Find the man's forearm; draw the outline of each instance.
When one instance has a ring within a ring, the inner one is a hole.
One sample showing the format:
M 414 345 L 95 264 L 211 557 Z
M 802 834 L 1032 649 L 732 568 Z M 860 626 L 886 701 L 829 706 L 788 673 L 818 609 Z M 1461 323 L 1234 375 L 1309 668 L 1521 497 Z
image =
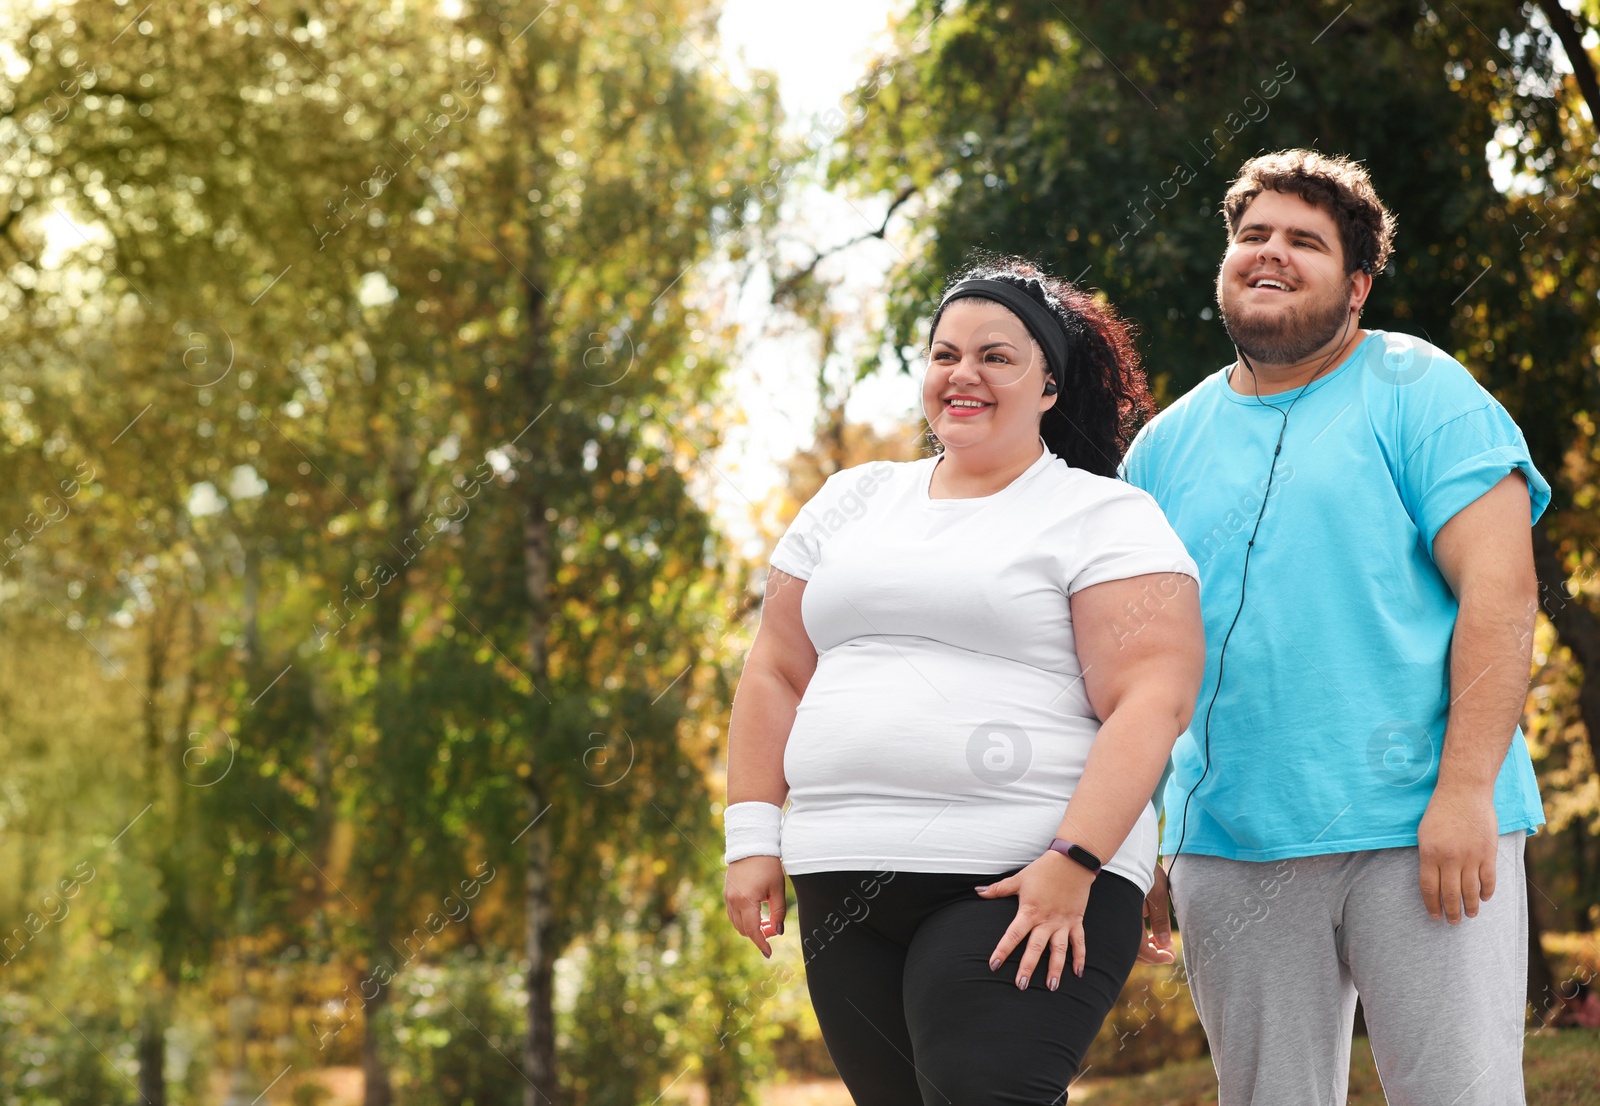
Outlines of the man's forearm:
M 1525 588 L 1519 579 L 1478 585 L 1462 594 L 1451 648 L 1450 703 L 1438 779 L 1438 789 L 1492 789 L 1520 719 L 1527 695 L 1537 597 L 1530 582 Z

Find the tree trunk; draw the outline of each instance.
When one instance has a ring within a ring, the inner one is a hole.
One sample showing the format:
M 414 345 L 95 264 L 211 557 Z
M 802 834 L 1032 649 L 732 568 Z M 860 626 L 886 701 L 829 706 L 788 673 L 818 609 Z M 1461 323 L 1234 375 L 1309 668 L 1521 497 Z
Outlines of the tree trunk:
M 1542 526 L 1535 526 L 1532 531 L 1536 570 L 1541 598 L 1541 608 L 1552 623 L 1562 643 L 1567 646 L 1581 670 L 1578 702 L 1580 717 L 1585 726 L 1594 763 L 1600 770 L 1600 677 L 1600 639 L 1600 618 L 1568 590 L 1568 575 L 1557 547 Z
M 546 228 L 535 215 L 513 201 L 504 212 L 505 225 L 524 217 L 526 254 L 515 270 L 521 282 L 524 330 L 522 359 L 515 367 L 513 403 L 521 406 L 511 446 L 518 450 L 523 536 L 523 569 L 528 618 L 528 676 L 535 696 L 547 704 L 548 642 L 553 574 L 550 527 L 546 515 L 552 466 L 551 422 L 535 428 L 557 399 L 551 351 L 550 302 L 546 294 Z M 526 980 L 529 1006 L 523 1052 L 524 1106 L 557 1106 L 559 1093 L 553 1023 L 551 861 L 553 853 L 551 822 L 544 820 L 552 798 L 541 777 L 537 754 L 542 745 L 538 712 L 530 712 L 535 719 L 526 740 L 527 828 L 523 831 L 526 866 L 524 885 Z M 547 189 L 557 169 L 544 146 L 549 134 L 560 130 L 541 83 L 548 77 L 556 80 L 577 61 L 576 41 L 557 34 L 527 38 L 521 63 L 507 57 L 516 127 L 529 137 L 528 145 L 500 164 L 500 195 L 518 197 L 531 187 Z
M 396 574 L 390 585 L 379 589 L 374 600 L 373 639 L 378 651 L 378 694 L 386 694 L 402 679 L 401 660 L 405 646 L 402 618 L 410 586 L 409 565 L 403 560 L 393 568 Z M 365 1002 L 362 1026 L 362 1058 L 364 1074 L 363 1106 L 390 1106 L 393 1096 L 389 1072 L 378 1046 L 377 1016 L 390 997 L 392 982 L 381 987 L 374 998 Z M 391 466 L 389 500 L 394 509 L 399 546 L 391 538 L 389 546 L 403 559 L 406 540 L 418 526 L 414 499 L 415 481 L 411 467 L 402 462 Z M 392 912 L 382 909 L 371 929 L 375 950 L 389 944 L 394 931 Z M 379 740 L 382 748 L 393 749 L 399 739 L 386 720 L 379 720 Z M 325 738 L 320 711 L 316 719 L 318 756 L 325 759 Z M 320 842 L 325 860 L 331 847 L 332 807 L 327 812 L 326 837 Z M 325 775 L 331 793 L 331 768 L 319 762 L 318 772 Z M 333 889 L 329 884 L 321 889 L 323 901 Z
M 152 806 L 161 802 L 164 790 L 166 735 L 159 707 L 179 611 L 175 596 L 160 596 L 160 607 L 151 621 L 147 655 L 144 722 L 145 736 L 145 796 Z M 146 1106 L 165 1106 L 164 1056 L 167 1015 L 162 995 L 173 948 L 183 935 L 158 931 L 154 952 L 157 963 L 150 991 L 145 995 L 136 1047 L 138 1093 Z M 151 850 L 154 855 L 181 847 L 181 832 L 174 818 L 161 828 L 166 839 Z M 173 894 L 170 886 L 163 889 Z
M 1524 865 L 1527 879 L 1528 959 L 1527 999 L 1530 1009 L 1529 1022 L 1535 1027 L 1541 1026 L 1559 1010 L 1560 1002 L 1555 990 L 1553 973 L 1542 946 L 1543 929 L 1539 904 L 1539 892 L 1534 884 L 1531 867 L 1530 838 L 1525 839 L 1524 852 Z
M 320 950 L 329 948 L 330 940 L 327 911 L 331 888 L 327 885 L 330 878 L 325 875 L 332 867 L 332 839 L 336 813 L 332 779 L 331 744 L 328 721 L 328 697 L 318 673 L 308 673 L 313 749 L 313 784 L 315 799 L 314 818 L 319 892 L 314 908 L 312 929 L 314 946 Z
M 538 747 L 537 735 L 530 735 L 530 755 L 526 840 L 527 868 L 525 876 L 525 955 L 527 962 L 528 1021 L 524 1049 L 524 1074 L 529 1084 L 524 1094 L 524 1106 L 553 1106 L 557 1101 L 550 930 L 552 918 L 549 883 L 552 842 L 549 824 L 542 821 L 548 805 L 531 752 Z M 550 576 L 549 536 L 544 499 L 536 480 L 529 478 L 524 503 L 524 572 L 530 612 L 530 674 L 537 695 L 547 667 L 546 645 Z
M 1600 771 L 1600 618 L 1568 590 L 1568 574 L 1556 544 L 1543 526 L 1535 526 L 1532 532 L 1535 563 L 1541 599 L 1541 607 L 1580 668 L 1578 705 L 1595 765 Z M 1528 992 L 1536 1025 L 1552 1015 L 1560 1002 L 1554 990 L 1553 976 L 1540 939 L 1542 932 L 1541 915 L 1537 900 L 1539 893 L 1532 881 L 1530 851 L 1525 842 L 1524 864 L 1529 873 L 1528 901 L 1529 965 Z
M 526 976 L 529 1012 L 524 1054 L 524 1067 L 528 1085 L 524 1093 L 524 1106 L 553 1106 L 558 1090 L 555 1071 L 555 1050 L 553 1026 L 553 967 L 548 945 L 551 917 L 548 882 L 550 854 L 550 835 L 546 826 L 536 824 L 527 834 L 527 870 L 525 886 L 525 907 L 526 919 L 525 952 L 529 965 Z M 530 789 L 531 807 L 539 802 L 538 789 Z
M 1576 15 L 1566 10 L 1558 0 L 1536 0 L 1566 54 L 1582 97 L 1590 109 L 1591 119 L 1600 128 L 1600 84 L 1592 61 L 1584 47 L 1583 40 L 1589 29 Z
M 554 450 L 550 444 L 550 424 L 534 429 L 557 397 L 550 348 L 550 302 L 546 294 L 545 227 L 532 218 L 526 228 L 528 253 L 517 273 L 523 280 L 524 348 L 514 395 L 524 406 L 513 441 L 524 453 L 519 475 L 523 520 L 523 567 L 528 614 L 528 674 L 535 696 L 549 702 L 542 689 L 548 678 L 548 638 L 551 604 L 552 556 L 547 497 Z M 525 918 L 525 956 L 527 960 L 528 1016 L 524 1046 L 525 1106 L 555 1106 L 558 1100 L 553 1012 L 550 869 L 553 846 L 551 823 L 543 820 L 550 802 L 537 761 L 541 733 L 527 734 L 528 827 L 526 833 Z M 514 83 L 522 124 L 533 138 L 521 164 L 507 163 L 505 181 L 517 183 L 513 195 L 532 185 L 546 188 L 552 168 L 540 142 L 551 120 L 540 91 L 541 49 L 529 41 L 529 59 Z
M 391 1106 L 394 1097 L 387 1067 L 378 1051 L 378 1034 L 375 1024 L 389 996 L 389 986 L 379 988 L 373 999 L 365 1001 L 363 1012 L 362 1062 L 364 1081 L 362 1105 L 367 1106 Z
M 138 1069 L 137 1089 L 143 1106 L 166 1106 L 164 1071 L 165 1038 L 164 1033 L 165 1019 L 154 1001 L 146 1005 L 141 1021 L 136 1053 Z

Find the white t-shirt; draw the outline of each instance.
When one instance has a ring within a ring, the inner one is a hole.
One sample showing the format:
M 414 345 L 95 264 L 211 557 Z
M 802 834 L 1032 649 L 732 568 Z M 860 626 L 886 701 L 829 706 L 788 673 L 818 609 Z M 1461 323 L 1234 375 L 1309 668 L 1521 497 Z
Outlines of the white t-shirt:
M 781 860 L 789 873 L 869 869 L 984 874 L 1027 865 L 1044 853 L 1054 837 L 1100 725 L 1087 697 L 1075 648 L 1069 596 L 1093 584 L 1151 573 L 1178 572 L 1199 579 L 1196 567 L 1150 495 L 1124 482 L 1074 469 L 1048 451 L 999 493 L 968 499 L 930 499 L 928 487 L 938 456 L 902 463 L 880 461 L 840 471 L 802 509 L 771 555 L 774 568 L 806 581 L 801 618 L 819 657 L 786 745 L 784 767 L 791 798 L 781 829 Z M 1107 868 L 1149 890 L 1157 851 L 1156 816 L 1149 804 Z

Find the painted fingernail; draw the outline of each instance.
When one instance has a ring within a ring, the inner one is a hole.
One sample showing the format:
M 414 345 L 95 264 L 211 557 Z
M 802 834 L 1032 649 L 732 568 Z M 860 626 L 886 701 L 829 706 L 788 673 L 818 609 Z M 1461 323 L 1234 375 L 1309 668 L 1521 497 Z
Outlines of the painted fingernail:
M 1001 962 L 1000 957 L 994 957 L 989 963 L 990 970 L 993 971 L 997 969 Z
M 1083 974 L 1083 970 L 1081 966 L 1075 966 L 1074 971 L 1076 976 L 1081 978 Z
M 974 887 L 979 894 L 986 892 L 988 889 L 988 885 Z
M 1047 986 L 1050 991 L 1057 991 L 1059 984 L 1059 977 L 1051 977 L 1048 982 Z
M 1018 989 L 1026 989 L 1028 984 L 1029 977 L 1025 975 L 1018 977 L 1017 984 Z

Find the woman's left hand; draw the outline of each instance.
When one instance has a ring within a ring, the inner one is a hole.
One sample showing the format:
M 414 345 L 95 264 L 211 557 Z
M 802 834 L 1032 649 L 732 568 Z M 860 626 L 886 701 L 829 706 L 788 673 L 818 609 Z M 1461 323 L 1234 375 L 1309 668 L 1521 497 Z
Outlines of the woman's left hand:
M 1015 895 L 1019 900 L 1017 914 L 990 957 L 990 971 L 997 969 L 1020 943 L 1027 940 L 1016 979 L 1018 989 L 1025 989 L 1046 947 L 1050 950 L 1048 988 L 1056 991 L 1070 949 L 1074 973 L 1081 977 L 1085 961 L 1086 951 L 1082 922 L 1094 876 L 1088 870 L 1058 852 L 1050 851 L 1014 875 L 977 890 L 981 898 L 991 899 Z

